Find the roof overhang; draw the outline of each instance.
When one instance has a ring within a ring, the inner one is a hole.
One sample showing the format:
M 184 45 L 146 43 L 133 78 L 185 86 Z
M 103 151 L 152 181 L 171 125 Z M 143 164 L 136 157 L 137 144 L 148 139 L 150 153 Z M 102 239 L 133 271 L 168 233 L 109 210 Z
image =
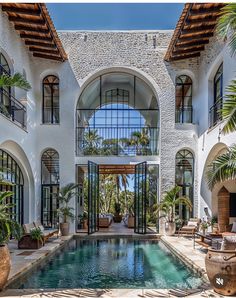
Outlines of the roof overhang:
M 65 61 L 67 58 L 67 56 L 60 40 L 58 36 L 45 4 L 37 3 L 0 3 L 2 7 L 2 11 L 6 12 L 8 16 L 9 21 L 13 23 L 15 30 L 19 33 L 21 38 L 25 41 L 26 46 L 29 47 L 29 51 L 32 52 L 34 57 L 38 57 L 46 59 L 61 61 Z
M 172 61 L 190 58 L 199 57 L 201 52 L 205 49 L 205 45 L 209 43 L 209 39 L 213 36 L 216 24 L 222 8 L 225 4 L 223 3 L 186 3 L 183 10 L 175 29 L 167 51 L 164 59 L 167 61 Z

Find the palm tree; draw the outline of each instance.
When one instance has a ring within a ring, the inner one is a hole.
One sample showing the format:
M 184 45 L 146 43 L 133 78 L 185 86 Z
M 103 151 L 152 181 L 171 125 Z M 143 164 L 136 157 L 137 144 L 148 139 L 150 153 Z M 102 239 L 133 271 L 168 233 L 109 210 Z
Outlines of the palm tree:
M 236 180 L 236 145 L 231 146 L 225 153 L 217 157 L 209 164 L 208 169 L 206 175 L 209 188 L 212 190 L 217 183 L 222 182 L 228 180 Z M 236 55 L 236 3 L 230 3 L 223 7 L 221 16 L 218 21 L 217 30 L 220 35 L 224 38 L 228 38 L 229 42 L 229 45 L 231 49 L 232 55 Z M 226 122 L 222 130 L 225 134 L 236 131 L 236 80 L 233 80 L 229 86 L 226 89 L 227 94 L 225 96 L 226 99 L 223 104 L 222 113 L 223 118 Z
M 218 183 L 223 182 L 229 180 L 235 180 L 236 178 L 236 147 L 235 145 L 229 148 L 228 148 L 226 152 L 215 158 L 212 163 L 208 166 L 208 170 L 206 174 L 209 188 L 212 190 L 214 186 Z
M 19 73 L 16 73 L 12 76 L 5 74 L 0 75 L 0 88 L 11 87 L 17 87 L 21 89 L 23 89 L 27 91 L 32 88 L 31 87 L 31 86 L 27 80 Z
M 98 154 L 99 152 L 99 148 L 101 143 L 102 137 L 100 137 L 97 130 L 96 129 L 94 130 L 90 130 L 84 133 L 84 154 Z
M 192 204 L 191 200 L 187 197 L 183 196 L 179 196 L 180 190 L 181 192 L 181 187 L 176 185 L 173 188 L 166 192 L 163 198 L 159 204 L 157 206 L 157 212 L 161 212 L 163 213 L 165 218 L 166 218 L 166 222 L 170 223 L 174 223 L 176 214 L 175 210 L 176 206 L 179 206 L 180 204 L 185 205 L 191 210 L 192 210 Z
M 219 19 L 218 20 L 217 27 L 217 31 L 219 35 L 228 40 L 228 44 L 231 49 L 231 52 L 233 56 L 236 52 L 236 3 L 229 3 L 221 9 L 221 15 Z
M 147 146 L 148 146 L 150 141 L 150 137 L 149 137 L 147 128 L 142 128 L 141 132 L 139 131 L 135 131 L 132 133 L 131 140 L 131 145 L 134 145 L 136 149 L 137 154 L 145 154 L 146 152 Z

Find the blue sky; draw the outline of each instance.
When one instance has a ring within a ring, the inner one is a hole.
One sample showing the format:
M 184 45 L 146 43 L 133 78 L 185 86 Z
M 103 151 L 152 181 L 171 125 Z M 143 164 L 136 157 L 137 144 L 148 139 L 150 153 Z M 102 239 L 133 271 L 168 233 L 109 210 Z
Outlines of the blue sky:
M 60 3 L 48 3 L 47 6 L 54 23 L 57 30 L 131 30 L 164 29 L 174 29 L 177 21 L 185 4 L 168 3 L 164 4 L 160 3 L 95 3 Z

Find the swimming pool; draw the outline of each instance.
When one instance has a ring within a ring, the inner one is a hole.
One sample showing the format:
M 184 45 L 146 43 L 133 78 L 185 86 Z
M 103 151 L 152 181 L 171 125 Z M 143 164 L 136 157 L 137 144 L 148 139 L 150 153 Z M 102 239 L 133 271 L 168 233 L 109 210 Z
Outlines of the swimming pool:
M 86 240 L 72 239 L 63 250 L 57 253 L 51 258 L 41 267 L 27 275 L 19 282 L 10 288 L 112 288 L 157 288 L 161 289 L 168 288 L 177 288 L 181 289 L 188 288 L 196 288 L 201 285 L 202 279 L 195 274 L 174 256 L 161 244 L 155 240 L 133 240 L 124 238 L 118 239 L 112 239 L 102 240 L 96 239 L 90 240 Z

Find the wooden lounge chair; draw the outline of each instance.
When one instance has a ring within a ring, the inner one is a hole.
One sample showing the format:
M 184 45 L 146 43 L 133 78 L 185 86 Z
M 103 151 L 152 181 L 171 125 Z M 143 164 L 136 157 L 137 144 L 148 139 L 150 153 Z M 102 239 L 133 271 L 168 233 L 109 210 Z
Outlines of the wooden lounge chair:
M 178 232 L 178 236 L 181 235 L 189 235 L 193 237 L 195 232 L 197 232 L 199 228 L 200 220 L 197 218 L 190 218 L 187 225 L 185 225 L 181 228 L 180 228 Z
M 41 222 L 33 222 L 34 227 L 39 228 L 40 228 L 43 234 L 44 242 L 45 242 L 51 237 L 55 235 L 57 235 L 58 238 L 59 230 L 57 229 L 44 229 L 43 224 L 42 226 Z

